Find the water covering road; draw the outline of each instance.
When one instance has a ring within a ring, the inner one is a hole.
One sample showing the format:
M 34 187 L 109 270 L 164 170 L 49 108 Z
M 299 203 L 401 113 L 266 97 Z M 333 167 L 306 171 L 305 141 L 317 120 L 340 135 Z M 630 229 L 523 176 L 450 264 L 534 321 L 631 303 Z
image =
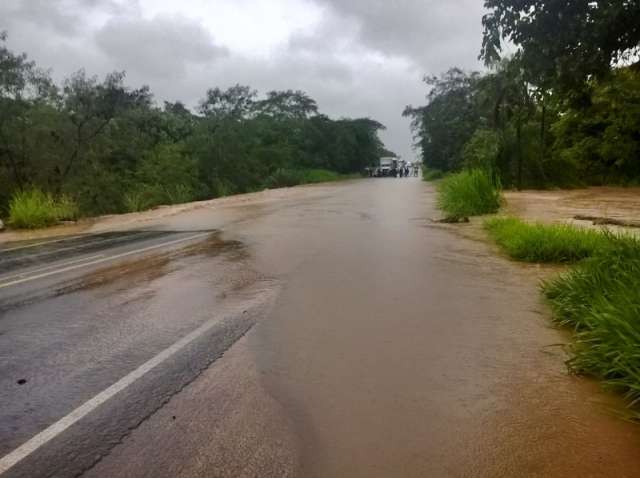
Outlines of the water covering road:
M 276 200 L 226 202 L 151 220 L 128 230 L 0 246 L 0 455 L 2 477 L 78 476 L 95 477 L 259 477 L 638 476 L 640 435 L 637 427 L 614 416 L 620 404 L 589 381 L 567 375 L 560 346 L 568 337 L 548 326 L 548 312 L 535 291 L 541 271 L 501 259 L 490 245 L 461 237 L 452 226 L 435 226 L 428 218 L 435 216 L 433 187 L 414 179 L 379 179 L 300 188 Z

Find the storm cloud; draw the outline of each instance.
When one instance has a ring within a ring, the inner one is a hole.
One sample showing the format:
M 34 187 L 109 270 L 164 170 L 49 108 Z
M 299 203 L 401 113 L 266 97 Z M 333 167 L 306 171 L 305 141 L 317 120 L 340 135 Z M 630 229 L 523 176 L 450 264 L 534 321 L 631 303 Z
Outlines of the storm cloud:
M 127 0 L 3 0 L 0 4 L 0 31 L 7 30 L 9 47 L 17 51 L 24 51 L 42 67 L 51 69 L 53 77 L 59 81 L 82 67 L 90 74 L 103 75 L 114 70 L 125 70 L 131 86 L 149 85 L 159 101 L 179 99 L 194 106 L 208 87 L 248 84 L 262 92 L 274 89 L 302 89 L 318 101 L 321 111 L 334 117 L 370 116 L 388 126 L 382 137 L 389 148 L 409 158 L 414 156 L 408 122 L 400 116 L 405 104 L 421 104 L 427 91 L 421 76 L 437 74 L 455 65 L 468 69 L 481 68 L 477 58 L 481 40 L 482 0 L 398 0 L 393 2 L 377 0 Z

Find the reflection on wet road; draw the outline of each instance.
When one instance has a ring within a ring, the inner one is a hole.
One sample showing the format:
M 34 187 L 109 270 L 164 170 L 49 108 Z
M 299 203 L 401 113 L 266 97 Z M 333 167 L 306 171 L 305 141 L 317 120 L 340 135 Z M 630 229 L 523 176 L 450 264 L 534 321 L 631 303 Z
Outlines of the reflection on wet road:
M 93 465 L 129 432 L 193 379 L 251 327 L 268 302 L 275 285 L 251 271 L 242 243 L 222 240 L 216 232 L 134 231 L 73 238 L 26 247 L 14 244 L 0 254 L 3 269 L 0 278 L 0 404 L 0 454 L 0 470 L 8 469 L 8 476 L 47 476 L 52 468 L 57 476 L 74 476 Z
M 496 257 L 488 245 L 459 237 L 452 226 L 433 226 L 428 218 L 435 215 L 433 187 L 416 180 L 380 179 L 292 189 L 277 199 L 243 202 L 242 198 L 150 221 L 145 229 L 5 246 L 0 255 L 0 461 L 8 476 L 159 477 L 391 477 L 632 476 L 640 467 L 640 432 L 609 412 L 619 404 L 590 383 L 567 375 L 561 348 L 548 346 L 567 340 L 563 334 L 548 327 L 547 312 L 535 291 L 540 272 Z

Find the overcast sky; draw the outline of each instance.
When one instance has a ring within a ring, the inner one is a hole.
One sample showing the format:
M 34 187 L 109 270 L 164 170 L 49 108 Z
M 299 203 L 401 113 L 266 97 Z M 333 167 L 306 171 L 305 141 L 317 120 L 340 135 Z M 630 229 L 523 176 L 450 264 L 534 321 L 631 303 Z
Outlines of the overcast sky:
M 422 104 L 426 91 L 421 79 L 424 74 L 438 74 L 455 65 L 468 69 L 481 68 L 477 58 L 481 41 L 482 0 L 0 0 L 0 30 L 8 30 L 8 46 L 16 51 L 24 51 L 42 67 L 50 68 L 56 81 L 81 68 L 101 76 L 113 70 L 125 70 L 130 86 L 150 85 L 158 100 L 179 100 L 194 106 L 209 87 L 247 84 L 262 92 L 274 89 L 302 89 L 316 99 L 322 112 L 333 117 L 372 117 L 388 127 L 382 136 L 388 147 L 406 158 L 414 158 L 408 121 L 400 116 L 404 106 Z

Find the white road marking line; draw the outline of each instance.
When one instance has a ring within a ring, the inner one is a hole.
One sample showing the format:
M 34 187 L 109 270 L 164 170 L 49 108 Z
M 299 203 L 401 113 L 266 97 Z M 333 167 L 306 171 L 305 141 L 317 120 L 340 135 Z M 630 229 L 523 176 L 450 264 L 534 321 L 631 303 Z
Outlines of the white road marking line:
M 0 283 L 0 289 L 19 284 L 43 278 L 84 267 L 101 263 L 108 261 L 117 259 L 171 245 L 196 239 L 211 234 L 207 232 L 179 239 L 158 244 L 135 250 L 97 259 L 92 261 L 74 265 L 36 275 L 23 278 L 4 283 Z
M 208 321 L 152 358 L 124 377 L 83 404 L 64 417 L 33 437 L 11 452 L 0 459 L 0 474 L 4 473 L 35 451 L 60 434 L 118 393 L 179 351 L 191 342 L 208 331 L 221 321 L 218 317 Z
M 69 236 L 54 240 L 44 241 L 29 244 L 5 249 L 0 249 L 0 253 L 13 251 L 23 249 L 35 247 L 40 245 L 44 245 L 74 239 L 81 237 L 77 235 L 75 236 Z
M 99 258 L 105 257 L 105 254 L 99 254 L 86 257 L 80 258 L 65 262 L 51 265 L 44 267 L 33 269 L 23 272 L 4 277 L 0 277 L 0 283 L 8 280 L 26 276 L 33 273 L 40 272 L 59 267 Z

